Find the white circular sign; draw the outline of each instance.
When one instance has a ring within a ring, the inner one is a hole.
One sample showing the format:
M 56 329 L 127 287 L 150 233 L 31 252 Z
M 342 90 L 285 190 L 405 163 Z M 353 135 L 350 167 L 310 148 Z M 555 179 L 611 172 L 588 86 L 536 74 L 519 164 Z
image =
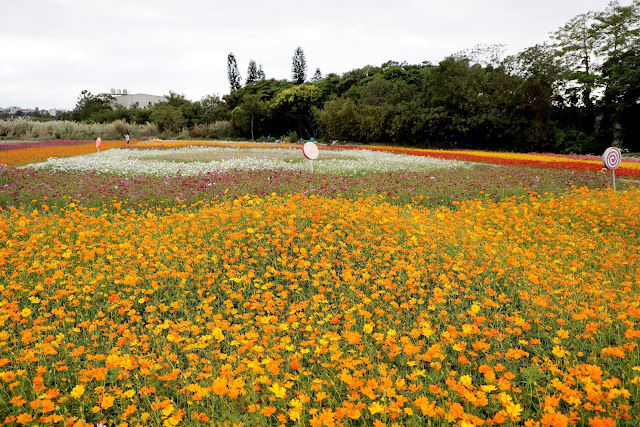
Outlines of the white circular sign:
M 314 160 L 318 158 L 319 152 L 318 148 L 316 144 L 311 142 L 308 142 L 303 145 L 303 153 L 306 158 L 310 160 Z
M 621 153 L 619 149 L 615 147 L 610 147 L 605 150 L 603 157 L 603 162 L 607 169 L 611 170 L 615 170 L 620 166 L 621 162 Z

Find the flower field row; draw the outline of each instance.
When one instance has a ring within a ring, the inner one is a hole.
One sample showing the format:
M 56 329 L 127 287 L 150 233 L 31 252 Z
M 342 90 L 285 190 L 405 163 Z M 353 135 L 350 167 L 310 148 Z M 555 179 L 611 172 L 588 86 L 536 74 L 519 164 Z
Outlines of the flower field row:
M 25 208 L 39 208 L 44 200 L 49 205 L 66 206 L 71 202 L 88 207 L 98 208 L 111 203 L 115 199 L 133 207 L 189 205 L 201 201 L 238 198 L 248 194 L 264 196 L 273 193 L 281 195 L 302 193 L 334 198 L 339 197 L 354 199 L 383 195 L 389 203 L 400 205 L 413 204 L 435 207 L 472 199 L 487 199 L 498 200 L 508 197 L 525 195 L 529 192 L 546 193 L 559 193 L 582 187 L 601 188 L 610 185 L 608 177 L 603 174 L 554 169 L 541 173 L 540 169 L 510 166 L 498 167 L 485 166 L 466 169 L 441 169 L 426 173 L 405 172 L 373 173 L 351 176 L 304 171 L 268 170 L 234 170 L 190 176 L 178 176 L 138 175 L 124 176 L 84 171 L 67 171 L 27 168 L 14 169 L 0 167 L 0 206 L 21 206 Z
M 195 175 L 211 172 L 222 172 L 233 170 L 311 170 L 311 163 L 305 159 L 300 148 L 295 149 L 291 148 L 233 148 L 209 146 L 188 146 L 183 148 L 114 150 L 80 156 L 49 159 L 32 167 L 59 170 L 80 170 L 116 174 L 173 175 Z M 312 163 L 315 171 L 327 173 L 354 174 L 365 172 L 386 172 L 400 170 L 405 171 L 422 172 L 455 167 L 470 167 L 468 164 L 454 160 L 439 159 L 401 154 L 363 150 L 356 154 L 346 150 L 323 151 L 323 155 Z
M 88 144 L 95 143 L 95 141 L 78 140 L 51 140 L 49 141 L 34 141 L 22 142 L 0 141 L 0 151 L 5 151 L 29 148 L 36 148 L 56 146 L 62 146 L 83 145 Z
M 17 145 L 18 148 L 12 144 L 4 144 L 0 145 L 0 165 L 5 165 L 9 167 L 15 167 L 27 165 L 32 163 L 44 161 L 50 158 L 60 158 L 78 156 L 97 152 L 95 141 L 91 142 L 81 141 L 80 145 L 73 141 L 47 141 L 42 143 L 38 142 L 30 143 L 21 143 Z M 126 143 L 122 141 L 102 141 L 100 149 L 103 152 L 115 148 L 126 147 Z
M 488 163 L 500 165 L 516 165 L 538 167 L 543 168 L 599 171 L 604 168 L 601 158 L 593 156 L 588 160 L 568 155 L 552 155 L 533 153 L 517 153 L 462 150 L 442 150 L 407 148 L 371 146 L 367 146 L 366 150 L 376 150 L 420 156 L 424 156 L 473 162 Z M 640 177 L 640 161 L 636 159 L 624 159 L 616 171 L 616 175 L 635 178 Z M 363 147 L 340 146 L 341 149 L 360 149 Z
M 79 140 L 52 140 L 48 141 L 40 141 L 18 142 L 0 141 L 0 163 L 10 167 L 16 167 L 38 162 L 44 161 L 50 158 L 64 158 L 96 153 L 95 141 Z M 192 147 L 221 147 L 250 148 L 265 147 L 266 144 L 246 142 L 202 141 L 175 141 L 149 140 L 142 141 L 132 140 L 130 145 L 142 148 L 154 148 L 158 149 L 165 148 Z M 124 141 L 102 141 L 101 152 L 114 148 L 128 148 Z M 300 147 L 295 144 L 278 144 L 278 148 L 287 148 Z
M 381 196 L 351 199 L 302 194 L 249 196 L 170 207 L 132 207 L 116 200 L 106 211 L 75 203 L 52 207 L 41 199 L 27 209 L 19 206 L 0 211 L 0 424 L 121 425 L 242 425 L 375 426 L 456 425 L 596 426 L 635 425 L 640 417 L 640 247 L 640 189 L 618 191 L 581 188 L 555 196 L 533 194 L 506 200 L 469 200 L 451 209 L 390 204 Z

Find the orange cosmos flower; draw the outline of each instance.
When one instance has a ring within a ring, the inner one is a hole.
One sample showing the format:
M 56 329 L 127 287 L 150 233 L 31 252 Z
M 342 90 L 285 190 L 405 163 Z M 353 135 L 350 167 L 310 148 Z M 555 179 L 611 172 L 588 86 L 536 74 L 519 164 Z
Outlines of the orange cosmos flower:
M 44 413 L 54 411 L 55 409 L 55 405 L 53 401 L 48 399 L 37 399 L 39 400 L 31 401 L 30 406 L 35 410 L 37 410 Z
M 16 422 L 20 424 L 25 425 L 31 423 L 34 419 L 34 417 L 30 414 L 24 413 L 22 413 L 16 417 Z
M 276 408 L 273 406 L 266 406 L 266 407 L 262 409 L 260 413 L 266 417 L 268 417 L 272 415 L 272 414 L 276 412 Z
M 588 423 L 589 423 L 589 427 L 615 427 L 616 425 L 616 421 L 611 418 L 607 417 L 602 417 L 604 418 L 599 417 L 595 417 L 593 418 L 589 418 Z
M 223 396 L 227 394 L 229 391 L 229 389 L 227 385 L 227 381 L 225 378 L 217 377 L 214 381 L 212 387 L 212 389 L 213 393 L 219 396 Z
M 541 419 L 542 426 L 549 427 L 567 427 L 569 423 L 569 417 L 561 413 L 557 412 L 544 413 Z
M 108 409 L 112 407 L 114 403 L 115 397 L 108 394 L 107 394 L 102 397 L 100 404 L 101 409 Z

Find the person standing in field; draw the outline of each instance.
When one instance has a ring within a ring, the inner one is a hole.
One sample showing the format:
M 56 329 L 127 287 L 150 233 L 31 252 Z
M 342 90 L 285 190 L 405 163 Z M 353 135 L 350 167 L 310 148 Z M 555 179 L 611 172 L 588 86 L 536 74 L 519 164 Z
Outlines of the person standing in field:
M 130 140 L 130 135 L 128 131 L 126 131 L 124 135 L 125 139 L 127 144 L 129 144 Z

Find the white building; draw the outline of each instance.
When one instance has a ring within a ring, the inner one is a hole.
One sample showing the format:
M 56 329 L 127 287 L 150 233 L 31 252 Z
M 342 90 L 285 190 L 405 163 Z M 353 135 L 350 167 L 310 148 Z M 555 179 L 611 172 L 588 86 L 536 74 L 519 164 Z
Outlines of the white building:
M 115 99 L 112 104 L 113 109 L 121 106 L 129 108 L 136 104 L 141 108 L 144 108 L 160 102 L 165 102 L 168 100 L 164 96 L 160 96 L 144 94 L 129 94 L 126 89 L 121 90 L 111 89 L 111 95 L 115 97 Z

